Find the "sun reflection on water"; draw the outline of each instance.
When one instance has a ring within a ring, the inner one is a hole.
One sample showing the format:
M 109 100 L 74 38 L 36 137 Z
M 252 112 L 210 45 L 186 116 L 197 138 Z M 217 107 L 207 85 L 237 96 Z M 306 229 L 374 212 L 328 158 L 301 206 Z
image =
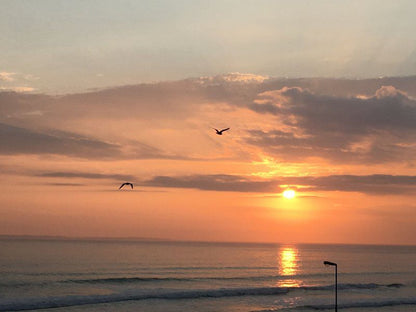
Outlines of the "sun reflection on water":
M 298 250 L 294 247 L 286 247 L 288 246 L 279 248 L 279 254 L 278 256 L 279 264 L 278 268 L 280 277 L 281 276 L 289 277 L 278 281 L 278 287 L 296 287 L 300 286 L 300 281 L 296 279 L 288 278 L 297 274 L 299 269 L 298 266 L 299 259 L 299 255 Z

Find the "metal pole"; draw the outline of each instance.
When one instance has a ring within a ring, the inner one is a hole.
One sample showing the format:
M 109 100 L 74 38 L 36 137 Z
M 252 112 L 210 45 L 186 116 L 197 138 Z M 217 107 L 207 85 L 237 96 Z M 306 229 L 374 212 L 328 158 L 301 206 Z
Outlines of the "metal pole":
M 337 309 L 337 263 L 332 262 L 328 261 L 323 261 L 324 265 L 329 266 L 335 266 L 335 312 L 339 311 Z
M 335 312 L 337 312 L 337 265 L 335 265 Z

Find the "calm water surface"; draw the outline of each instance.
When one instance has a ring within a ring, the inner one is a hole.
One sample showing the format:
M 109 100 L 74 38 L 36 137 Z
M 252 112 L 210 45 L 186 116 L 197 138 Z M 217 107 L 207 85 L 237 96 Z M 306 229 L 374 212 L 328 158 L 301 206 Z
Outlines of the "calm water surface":
M 242 311 L 333 311 L 334 293 L 334 268 L 323 266 L 323 259 L 338 263 L 339 309 L 343 311 L 416 311 L 416 246 L 300 245 L 154 242 L 104 241 L 0 240 L 0 311 L 47 311 L 88 311 L 152 311 L 156 312 L 175 311 L 227 312 Z

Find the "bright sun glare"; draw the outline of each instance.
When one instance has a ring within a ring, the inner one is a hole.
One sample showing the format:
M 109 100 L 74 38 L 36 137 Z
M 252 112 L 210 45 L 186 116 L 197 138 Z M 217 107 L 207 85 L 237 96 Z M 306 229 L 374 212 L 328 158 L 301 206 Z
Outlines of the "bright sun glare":
M 288 189 L 290 190 L 285 190 L 283 193 L 283 197 L 287 198 L 288 199 L 293 199 L 295 196 L 296 195 L 294 190 L 292 190 Z

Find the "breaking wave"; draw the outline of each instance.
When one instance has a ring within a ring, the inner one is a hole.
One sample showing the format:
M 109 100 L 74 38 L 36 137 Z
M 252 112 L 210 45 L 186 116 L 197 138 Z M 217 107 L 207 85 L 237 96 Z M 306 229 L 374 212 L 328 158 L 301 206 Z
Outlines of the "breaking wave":
M 209 289 L 201 290 L 188 290 L 174 291 L 160 290 L 152 292 L 147 292 L 139 291 L 133 292 L 117 293 L 106 295 L 97 295 L 83 296 L 77 295 L 34 298 L 23 298 L 0 303 L 0 311 L 18 311 L 65 307 L 91 304 L 110 303 L 137 300 L 157 299 L 172 300 L 184 299 L 215 298 L 245 296 L 257 296 L 284 295 L 291 291 L 302 290 L 311 291 L 332 289 L 333 285 L 326 285 L 324 286 L 284 287 L 266 287 L 244 288 Z M 385 285 L 370 283 L 372 284 L 339 284 L 338 289 L 371 289 L 383 287 L 400 287 L 404 285 L 400 284 L 393 284 Z M 333 306 L 325 306 L 311 306 L 307 307 L 317 310 L 323 310 L 328 309 Z M 400 304 L 416 304 L 416 298 L 412 301 L 403 301 Z M 387 301 L 383 304 L 395 305 L 399 304 L 395 301 Z

